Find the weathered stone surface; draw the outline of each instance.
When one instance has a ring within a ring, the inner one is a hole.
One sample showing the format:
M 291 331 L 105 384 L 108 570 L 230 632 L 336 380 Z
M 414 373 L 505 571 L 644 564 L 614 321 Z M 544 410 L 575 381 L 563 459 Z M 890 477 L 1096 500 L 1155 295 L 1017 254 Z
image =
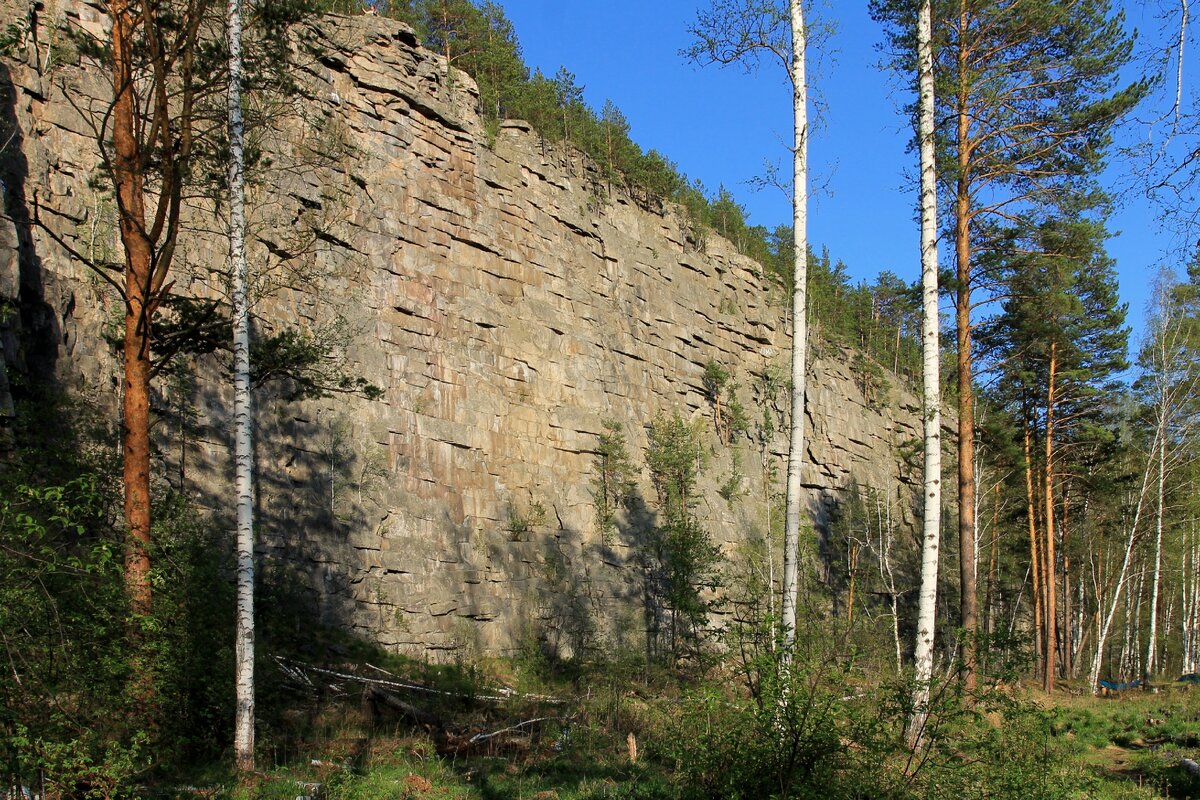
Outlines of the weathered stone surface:
M 755 265 L 714 235 L 697 252 L 676 209 L 647 211 L 618 189 L 605 197 L 579 154 L 546 144 L 523 123 L 505 123 L 488 145 L 473 82 L 421 48 L 405 26 L 366 16 L 325 20 L 302 34 L 321 49 L 300 47 L 303 95 L 263 144 L 275 163 L 254 192 L 253 264 L 281 284 L 255 307 L 265 327 L 343 325 L 348 366 L 385 390 L 379 402 L 349 396 L 299 403 L 264 393 L 257 410 L 262 554 L 296 568 L 313 591 L 323 616 L 397 649 L 433 657 L 462 647 L 504 651 L 535 635 L 566 651 L 581 646 L 636 646 L 644 634 L 638 520 L 627 520 L 607 539 L 598 529 L 592 499 L 596 441 L 606 419 L 620 420 L 640 461 L 648 424 L 658 411 L 712 416 L 702 393 L 703 366 L 711 358 L 733 369 L 749 407 L 751 376 L 788 359 L 789 335 Z M 99 335 L 119 301 L 65 246 L 100 260 L 117 255 L 111 196 L 89 183 L 99 163 L 89 118 L 104 106 L 104 74 L 67 63 L 41 74 L 28 60 L 3 62 L 17 135 L 5 175 L 17 175 L 23 190 L 5 195 L 31 244 L 20 269 L 39 283 L 21 302 L 51 311 L 48 325 L 25 324 L 19 332 L 26 351 L 68 386 L 91 387 L 112 403 L 117 365 Z M 886 411 L 868 405 L 842 360 L 823 357 L 811 364 L 808 454 L 804 473 L 816 524 L 841 492 L 853 484 L 896 492 L 914 479 L 895 452 L 920 434 L 916 398 L 896 388 Z M 196 385 L 161 390 L 161 411 L 187 404 L 199 415 L 196 431 L 164 423 L 160 460 L 186 491 L 217 510 L 228 508 L 230 397 L 214 364 L 200 364 Z M 747 438 L 733 444 L 743 454 L 746 496 L 730 508 L 715 492 L 732 472 L 732 451 L 711 440 L 714 456 L 703 483 L 705 524 L 729 555 L 763 527 L 758 453 Z M 220 293 L 224 249 L 211 208 L 192 206 L 176 281 L 179 292 Z M 66 13 L 94 28 L 102 19 L 91 6 L 65 3 Z M 10 238 L 0 229 L 0 289 L 9 286 Z M 779 435 L 768 448 L 782 464 L 787 442 Z M 9 368 L 30 368 L 6 346 Z M 643 478 L 640 494 L 652 508 L 652 490 Z M 45 230 L 28 224 L 35 206 Z

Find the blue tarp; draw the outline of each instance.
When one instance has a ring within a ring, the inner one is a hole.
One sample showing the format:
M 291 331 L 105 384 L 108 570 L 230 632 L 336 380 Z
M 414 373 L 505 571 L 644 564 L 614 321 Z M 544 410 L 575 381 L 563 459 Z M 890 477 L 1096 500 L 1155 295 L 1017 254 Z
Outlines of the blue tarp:
M 1142 685 L 1141 679 L 1130 682 L 1123 682 L 1119 683 L 1103 680 L 1099 681 L 1100 686 L 1111 691 L 1122 691 L 1138 687 Z

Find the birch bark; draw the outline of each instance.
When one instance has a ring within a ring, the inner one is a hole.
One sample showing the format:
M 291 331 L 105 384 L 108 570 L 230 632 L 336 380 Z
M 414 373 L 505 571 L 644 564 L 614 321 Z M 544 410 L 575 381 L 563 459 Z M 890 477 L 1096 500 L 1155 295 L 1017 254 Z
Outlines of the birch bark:
M 242 113 L 242 33 L 241 0 L 229 0 L 227 21 L 229 44 L 228 122 L 230 142 L 229 182 L 230 192 L 230 256 L 232 279 L 232 302 L 234 361 L 235 484 L 237 525 L 236 544 L 235 707 L 235 766 L 239 773 L 250 773 L 255 767 L 254 638 L 254 497 L 252 428 L 253 424 L 249 352 L 250 330 L 245 242 L 244 123 Z
M 1098 693 L 1098 683 L 1106 644 L 1121 596 L 1128 579 L 1135 549 L 1137 531 L 1143 511 L 1152 467 L 1148 459 L 1147 465 L 1144 470 L 1133 517 L 1127 532 L 1122 562 L 1108 610 L 1103 616 L 1103 621 L 1100 627 L 1089 677 L 1089 685 L 1093 694 Z M 1163 431 L 1159 431 L 1156 435 L 1161 436 Z
M 920 151 L 921 197 L 921 248 L 923 315 L 922 326 L 924 453 L 923 534 L 921 580 L 916 638 L 913 713 L 908 725 L 907 741 L 915 749 L 921 742 L 928 713 L 935 638 L 938 570 L 941 518 L 940 365 L 934 107 L 934 91 L 930 0 L 923 0 L 919 8 L 917 29 L 919 104 L 918 132 Z
M 785 640 L 784 658 L 788 660 L 795 642 L 798 585 L 799 537 L 801 514 L 802 473 L 804 440 L 807 340 L 807 134 L 806 33 L 802 0 L 790 0 L 790 17 L 792 36 L 792 57 L 790 73 L 793 90 L 794 131 L 793 172 L 794 281 L 792 303 L 793 333 L 791 368 L 792 389 L 788 468 L 787 473 L 783 592 L 781 619 Z

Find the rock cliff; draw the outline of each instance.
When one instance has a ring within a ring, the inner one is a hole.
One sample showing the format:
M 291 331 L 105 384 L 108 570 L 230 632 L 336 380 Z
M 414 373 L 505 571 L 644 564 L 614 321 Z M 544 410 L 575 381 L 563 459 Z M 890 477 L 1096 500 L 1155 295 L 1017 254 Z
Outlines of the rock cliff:
M 299 47 L 302 95 L 278 108 L 276 124 L 257 139 L 269 161 L 253 193 L 252 260 L 262 285 L 256 309 L 263 330 L 288 325 L 337 333 L 346 368 L 384 389 L 379 401 L 352 396 L 297 402 L 265 389 L 259 396 L 257 433 L 261 551 L 269 563 L 289 564 L 314 592 L 322 615 L 396 649 L 433 658 L 462 647 L 501 652 L 536 637 L 566 653 L 584 647 L 640 647 L 647 628 L 638 548 L 655 499 L 644 475 L 639 490 L 643 502 L 606 536 L 597 524 L 593 498 L 597 443 L 605 420 L 619 421 L 640 463 L 649 421 L 660 411 L 702 419 L 711 458 L 701 485 L 703 522 L 730 559 L 765 528 L 760 446 L 744 435 L 727 447 L 717 442 L 702 382 L 704 365 L 712 360 L 732 370 L 753 418 L 767 401 L 777 416 L 787 404 L 755 398 L 752 378 L 775 364 L 787 371 L 788 329 L 757 266 L 714 235 L 699 244 L 675 208 L 647 209 L 618 187 L 608 187 L 572 148 L 548 144 L 521 122 L 484 130 L 474 85 L 396 23 L 365 16 L 325 19 L 300 35 L 320 47 Z M 0 339 L 8 373 L 56 382 L 114 410 L 118 363 L 101 338 L 118 300 L 70 251 L 99 260 L 120 260 L 111 195 L 97 177 L 95 125 L 106 96 L 103 73 L 87 66 L 55 32 L 64 23 L 100 32 L 104 18 L 92 5 L 64 2 L 44 9 L 38 34 L 0 64 L 6 217 L 0 221 L 0 291 L 9 310 Z M 853 485 L 908 492 L 916 471 L 896 454 L 920 435 L 916 399 L 897 387 L 883 410 L 868 403 L 840 353 L 829 350 L 811 363 L 805 480 L 816 530 L 841 492 Z M 159 382 L 160 462 L 166 478 L 215 510 L 228 505 L 230 400 L 216 359 L 198 359 L 187 377 Z M 176 291 L 211 297 L 223 291 L 219 207 L 199 197 L 193 204 Z M 782 465 L 787 441 L 778 433 L 764 445 L 768 458 Z M 716 491 L 723 484 L 741 495 L 728 504 Z

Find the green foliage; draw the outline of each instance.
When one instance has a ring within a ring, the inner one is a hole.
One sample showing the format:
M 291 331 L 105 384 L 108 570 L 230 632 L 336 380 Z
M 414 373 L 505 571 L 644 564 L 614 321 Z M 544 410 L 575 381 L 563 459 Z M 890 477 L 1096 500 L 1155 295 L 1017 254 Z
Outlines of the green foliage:
M 534 500 L 523 511 L 510 502 L 508 513 L 508 520 L 506 528 L 511 541 L 529 541 L 532 535 L 547 522 L 547 508 L 538 500 Z
M 736 395 L 737 384 L 731 381 L 732 373 L 712 358 L 705 363 L 702 379 L 703 386 L 706 397 L 713 408 L 714 427 L 722 443 L 728 445 L 734 436 L 748 431 L 749 423 L 745 410 Z
M 739 468 L 735 467 L 727 477 L 718 490 L 719 494 L 727 503 L 730 508 L 733 508 L 733 503 L 742 493 L 742 484 L 745 477 Z
M 340 318 L 325 329 L 313 332 L 290 328 L 253 339 L 251 348 L 252 382 L 257 387 L 273 380 L 283 381 L 287 387 L 286 396 L 289 400 L 328 397 L 334 394 L 359 394 L 374 401 L 382 397 L 383 391 L 362 376 L 350 374 L 345 370 L 343 360 L 337 355 L 347 344 L 348 336 L 345 320 Z
M 833 261 L 827 249 L 817 253 L 810 250 L 808 258 L 807 308 L 811 331 L 817 342 L 858 351 L 861 362 L 858 372 L 871 371 L 873 383 L 880 383 L 873 375 L 882 376 L 885 369 L 916 384 L 921 375 L 920 324 L 921 317 L 919 282 L 907 283 L 888 270 L 881 272 L 873 283 L 852 283 L 847 266 L 842 261 Z M 790 304 L 793 276 L 793 235 L 790 226 L 780 226 L 771 232 L 761 231 L 764 238 L 759 259 L 767 278 L 776 289 L 776 302 Z
M 1052 713 L 1028 701 L 993 698 L 995 702 L 990 709 L 994 721 L 961 714 L 939 736 L 920 775 L 921 784 L 926 788 L 925 796 L 934 800 L 961 800 L 965 798 L 1057 800 L 1061 798 L 1098 796 L 1104 782 L 1077 759 L 1066 741 L 1053 737 L 1051 721 Z
M 868 408 L 875 409 L 886 408 L 889 398 L 890 384 L 886 377 L 882 368 L 878 363 L 860 351 L 856 350 L 852 358 L 850 366 L 859 388 L 862 393 Z
M 686 423 L 677 411 L 669 416 L 660 411 L 649 426 L 646 460 L 660 508 L 668 519 L 686 515 L 695 499 L 694 493 L 697 478 L 704 466 L 704 455 L 696 425 Z
M 745 649 L 751 629 L 744 629 L 729 643 L 738 644 L 736 669 L 745 680 L 748 693 L 716 682 L 686 696 L 663 748 L 675 767 L 675 778 L 682 798 L 747 798 L 780 797 L 814 798 L 903 797 L 905 788 L 889 772 L 891 758 L 899 753 L 897 740 L 879 706 L 853 687 L 858 681 L 854 659 L 844 653 L 836 638 L 814 626 L 798 634 L 800 642 L 790 663 L 784 663 L 777 655 L 780 646 Z M 770 638 L 770 628 L 753 627 L 756 639 Z
M 284 397 L 289 401 L 323 398 L 339 394 L 358 394 L 370 400 L 380 400 L 384 391 L 362 376 L 353 374 L 348 370 L 346 353 L 355 333 L 347 319 L 339 314 L 326 323 L 307 328 L 289 327 L 278 330 L 258 330 L 251 340 L 251 382 L 256 389 L 274 384 L 282 387 Z M 218 353 L 227 356 L 232 352 L 232 330 L 228 306 L 218 301 L 197 299 L 181 295 L 170 295 L 164 300 L 157 319 L 154 346 L 155 370 L 180 372 L 182 358 Z M 104 333 L 110 346 L 117 350 L 122 342 L 121 318 L 113 317 Z
M 597 448 L 597 475 L 593 480 L 593 499 L 595 504 L 597 525 L 604 537 L 608 538 L 614 530 L 618 512 L 627 505 L 633 494 L 637 470 L 628 453 L 626 439 L 621 424 L 615 420 L 605 420 L 603 424 L 604 430 L 599 436 Z
M 719 401 L 722 394 L 731 377 L 730 371 L 713 359 L 709 359 L 704 366 L 702 381 L 706 396 L 710 403 L 716 405 Z
M 645 573 L 647 593 L 651 606 L 648 610 L 651 644 L 661 655 L 676 660 L 685 655 L 701 657 L 701 640 L 715 601 L 704 592 L 714 590 L 722 583 L 719 570 L 720 552 L 693 512 L 696 481 L 703 467 L 703 453 L 696 426 L 687 424 L 677 412 L 669 417 L 660 412 L 651 423 L 646 454 L 647 466 L 657 495 L 659 516 L 657 523 L 648 533 L 638 555 Z
M 152 671 L 158 691 L 150 709 L 130 695 L 128 615 L 123 582 L 119 487 L 106 476 L 116 473 L 117 458 L 88 433 L 89 413 L 53 396 L 26 397 L 17 406 L 14 458 L 0 469 L 0 656 L 8 666 L 0 675 L 0 757 L 11 775 L 31 782 L 37 775 L 62 796 L 127 797 L 131 780 L 144 780 L 152 769 L 216 757 L 228 740 L 232 716 L 232 590 L 228 579 L 227 542 L 176 498 L 157 503 L 153 558 L 156 591 L 153 617 L 146 623 L 145 659 L 137 667 Z
M 16 22 L 10 22 L 0 33 L 0 56 L 15 59 L 26 39 L 28 27 Z

